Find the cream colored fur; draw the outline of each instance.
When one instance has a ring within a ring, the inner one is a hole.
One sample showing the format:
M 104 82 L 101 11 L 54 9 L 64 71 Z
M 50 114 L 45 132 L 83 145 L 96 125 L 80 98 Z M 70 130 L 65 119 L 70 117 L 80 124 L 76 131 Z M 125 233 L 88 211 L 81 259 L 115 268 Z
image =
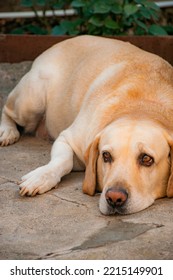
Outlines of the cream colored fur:
M 152 204 L 155 199 L 166 196 L 173 197 L 172 153 L 173 111 L 173 68 L 167 62 L 155 55 L 144 51 L 128 43 L 116 40 L 90 36 L 80 36 L 60 43 L 47 50 L 35 60 L 31 69 L 11 92 L 3 109 L 0 130 L 0 145 L 4 146 L 15 143 L 20 137 L 16 124 L 24 127 L 26 132 L 36 130 L 39 122 L 45 116 L 46 127 L 50 136 L 55 140 L 52 149 L 50 162 L 46 165 L 38 168 L 22 177 L 20 184 L 20 194 L 32 196 L 46 192 L 56 186 L 64 175 L 74 170 L 82 170 L 86 167 L 83 191 L 93 196 L 96 189 L 102 191 L 100 202 L 100 211 L 107 215 L 115 212 L 108 207 L 105 194 L 109 187 L 121 184 L 129 192 L 128 200 L 121 214 L 127 214 L 142 210 Z M 154 164 L 150 167 L 140 166 L 138 160 L 140 153 L 148 154 L 154 158 Z M 103 162 L 102 152 L 106 150 L 111 153 L 113 160 L 111 164 Z

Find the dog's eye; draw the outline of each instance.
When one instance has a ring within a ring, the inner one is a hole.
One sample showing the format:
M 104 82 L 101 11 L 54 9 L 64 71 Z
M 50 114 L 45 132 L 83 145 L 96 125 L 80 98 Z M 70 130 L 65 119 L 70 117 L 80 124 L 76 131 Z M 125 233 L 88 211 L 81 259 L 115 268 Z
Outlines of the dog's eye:
M 139 161 L 140 165 L 147 166 L 145 167 L 150 167 L 154 162 L 154 160 L 152 156 L 142 153 L 139 157 Z
M 107 162 L 111 163 L 112 162 L 112 158 L 111 154 L 107 151 L 104 151 L 102 154 L 104 162 L 107 163 Z

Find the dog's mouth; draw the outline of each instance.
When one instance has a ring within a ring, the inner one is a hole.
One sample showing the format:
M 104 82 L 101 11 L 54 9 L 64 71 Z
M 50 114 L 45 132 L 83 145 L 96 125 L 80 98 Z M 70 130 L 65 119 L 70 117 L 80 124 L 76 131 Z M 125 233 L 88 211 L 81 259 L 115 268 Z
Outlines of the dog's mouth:
M 136 213 L 141 211 L 145 209 L 151 205 L 151 204 L 145 207 L 133 209 L 135 208 L 131 207 L 130 208 L 130 203 L 126 203 L 124 206 L 120 206 L 112 207 L 107 204 L 106 199 L 104 202 L 100 199 L 99 205 L 99 209 L 102 214 L 107 216 L 120 215 L 128 215 Z
M 129 214 L 126 208 L 127 207 L 114 207 L 114 208 L 107 206 L 107 215 L 125 215 Z
M 126 202 L 123 206 L 113 206 L 109 205 L 106 199 L 103 200 L 101 196 L 99 204 L 99 208 L 102 214 L 107 215 L 107 216 L 110 215 L 125 215 L 130 214 L 128 210 L 128 206 Z
M 144 200 L 142 196 L 141 200 L 140 197 L 135 204 L 134 201 L 131 196 L 123 205 L 119 206 L 118 205 L 114 206 L 108 203 L 108 202 L 105 197 L 105 194 L 102 193 L 100 198 L 99 205 L 100 212 L 104 215 L 108 216 L 111 215 L 128 215 L 143 211 L 144 210 L 149 207 L 154 203 L 154 200 L 151 196 L 150 199 Z

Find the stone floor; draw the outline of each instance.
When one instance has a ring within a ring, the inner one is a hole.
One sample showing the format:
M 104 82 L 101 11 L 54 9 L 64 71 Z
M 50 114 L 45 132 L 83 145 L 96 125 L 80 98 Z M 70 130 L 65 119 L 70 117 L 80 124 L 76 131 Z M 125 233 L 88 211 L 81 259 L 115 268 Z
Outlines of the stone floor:
M 72 173 L 64 178 L 57 189 L 54 189 L 47 193 L 33 198 L 27 197 L 20 197 L 19 194 L 17 183 L 21 176 L 33 169 L 48 162 L 51 144 L 41 139 L 27 136 L 23 136 L 18 143 L 8 147 L 0 147 L 0 259 L 136 259 L 173 259 L 173 199 L 166 198 L 158 200 L 149 208 L 141 212 L 135 214 L 123 216 L 103 216 L 99 211 L 98 205 L 99 195 L 92 197 L 83 194 L 81 190 L 84 173 Z M 14 85 L 22 74 L 27 70 L 30 64 L 24 64 L 17 65 L 8 65 L 4 64 L 0 65 L 0 72 L 1 76 L 0 87 L 0 106 L 1 108 L 7 93 Z
M 83 177 L 84 173 L 72 173 L 64 178 L 58 188 L 47 193 L 33 198 L 19 196 L 17 182 L 23 174 L 48 161 L 51 145 L 45 141 L 31 137 L 24 137 L 16 144 L 8 147 L 0 148 L 0 217 L 0 259 L 7 259 L 101 259 L 173 259 L 173 226 L 172 219 L 173 199 L 167 199 L 158 200 L 154 205 L 144 211 L 132 215 L 105 217 L 99 212 L 98 205 L 99 196 L 91 197 L 83 194 L 81 190 Z

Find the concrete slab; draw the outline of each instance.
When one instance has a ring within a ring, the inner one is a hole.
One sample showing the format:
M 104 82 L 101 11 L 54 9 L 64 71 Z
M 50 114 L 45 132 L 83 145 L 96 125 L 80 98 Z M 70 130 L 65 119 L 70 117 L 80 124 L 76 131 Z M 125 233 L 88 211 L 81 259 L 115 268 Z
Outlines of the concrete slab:
M 22 175 L 35 168 L 48 162 L 51 144 L 41 139 L 26 136 L 21 138 L 19 142 L 12 146 L 0 148 L 0 259 L 173 259 L 173 220 L 172 216 L 173 208 L 173 199 L 161 199 L 149 208 L 139 213 L 125 216 L 112 216 L 106 217 L 101 214 L 98 207 L 99 195 L 92 197 L 83 194 L 81 190 L 84 174 L 79 172 L 72 173 L 64 178 L 57 189 L 54 189 L 47 193 L 33 198 L 19 196 L 17 182 Z M 8 83 L 8 78 L 4 81 L 3 76 L 13 79 L 13 71 L 9 76 L 9 71 L 16 66 L 10 65 L 5 71 L 2 64 L 1 74 L 3 72 L 2 82 Z M 5 86 L 0 88 L 1 106 L 3 104 L 7 90 Z M 21 69 L 18 64 L 16 69 Z
M 1 230 L 0 241 L 0 259 L 7 259 L 96 259 L 169 259 L 173 257 L 173 240 L 172 235 L 173 225 L 171 222 L 173 201 L 169 199 L 158 200 L 153 206 L 142 212 L 127 216 L 122 216 L 106 217 L 100 214 L 98 207 L 99 196 L 92 197 L 82 194 L 81 189 L 83 177 L 83 173 L 73 173 L 65 177 L 58 188 L 47 193 L 33 198 L 19 196 L 17 182 L 23 174 L 36 167 L 47 162 L 49 158 L 50 145 L 44 141 L 32 137 L 24 137 L 18 144 L 5 148 L 0 148 L 0 156 L 1 160 L 0 171 L 1 180 L 0 185 L 0 218 L 1 216 L 0 225 Z

